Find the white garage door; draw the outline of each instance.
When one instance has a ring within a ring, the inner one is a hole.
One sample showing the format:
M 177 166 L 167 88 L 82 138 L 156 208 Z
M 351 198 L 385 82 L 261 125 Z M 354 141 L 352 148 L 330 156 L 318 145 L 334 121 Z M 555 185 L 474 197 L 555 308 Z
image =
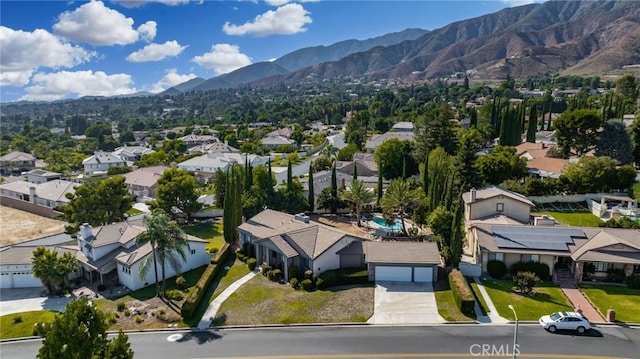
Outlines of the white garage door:
M 13 287 L 16 288 L 42 287 L 42 282 L 38 279 L 32 276 L 31 273 L 24 272 L 20 273 L 13 273 Z
M 414 267 L 414 281 L 417 282 L 429 282 L 429 283 L 433 281 L 433 268 L 431 267 Z
M 375 281 L 389 281 L 412 282 L 412 267 L 404 267 L 382 266 L 375 266 Z
M 7 289 L 12 287 L 11 274 L 9 273 L 1 273 L 0 278 L 0 288 L 3 289 Z

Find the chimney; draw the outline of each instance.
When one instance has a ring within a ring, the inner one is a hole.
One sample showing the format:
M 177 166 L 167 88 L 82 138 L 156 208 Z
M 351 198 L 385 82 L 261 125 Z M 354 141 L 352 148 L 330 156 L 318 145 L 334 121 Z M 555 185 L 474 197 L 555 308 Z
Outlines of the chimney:
M 92 237 L 92 226 L 87 223 L 83 223 L 80 227 L 80 236 L 83 240 L 87 240 L 88 238 Z
M 477 197 L 477 192 L 475 188 L 472 188 L 470 191 L 471 200 L 469 201 L 474 202 L 475 202 Z
M 29 187 L 30 202 L 34 204 L 36 203 L 36 196 L 37 198 L 36 192 L 36 188 L 34 186 L 30 186 L 32 187 Z

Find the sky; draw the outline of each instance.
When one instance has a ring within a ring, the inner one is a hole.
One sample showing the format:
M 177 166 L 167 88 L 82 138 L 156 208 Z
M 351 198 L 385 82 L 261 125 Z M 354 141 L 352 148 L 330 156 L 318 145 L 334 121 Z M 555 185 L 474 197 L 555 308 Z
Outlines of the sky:
M 89 96 L 108 96 L 128 94 L 144 91 L 156 93 L 196 77 L 208 79 L 257 62 L 270 61 L 301 48 L 331 44 L 350 39 L 363 40 L 410 28 L 434 30 L 453 22 L 492 13 L 504 8 L 526 4 L 535 0 L 397 0 L 393 1 L 371 0 L 264 0 L 260 1 L 238 0 L 169 0 L 19 1 L 1 0 L 0 5 L 0 102 L 31 101 L 51 101 Z

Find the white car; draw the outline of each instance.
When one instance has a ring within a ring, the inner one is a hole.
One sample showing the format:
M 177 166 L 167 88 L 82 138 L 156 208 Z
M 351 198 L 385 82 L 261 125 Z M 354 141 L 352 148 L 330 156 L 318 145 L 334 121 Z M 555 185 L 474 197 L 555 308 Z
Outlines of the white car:
M 540 325 L 547 330 L 552 333 L 559 329 L 564 330 L 575 330 L 582 335 L 587 330 L 591 328 L 588 320 L 579 313 L 575 312 L 557 312 L 550 315 L 546 315 L 540 318 L 539 321 Z

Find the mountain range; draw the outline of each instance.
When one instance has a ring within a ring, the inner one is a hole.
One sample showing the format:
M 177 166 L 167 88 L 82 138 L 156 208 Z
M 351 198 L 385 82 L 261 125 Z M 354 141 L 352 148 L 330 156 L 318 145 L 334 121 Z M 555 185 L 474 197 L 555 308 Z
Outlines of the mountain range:
M 293 83 L 310 79 L 325 80 L 346 77 L 364 77 L 369 80 L 388 80 L 413 83 L 463 73 L 476 80 L 489 80 L 551 74 L 593 76 L 599 76 L 627 65 L 640 64 L 640 1 L 552 1 L 507 8 L 491 14 L 456 22 L 432 31 L 411 29 L 366 40 L 348 40 L 329 46 L 310 47 L 291 52 L 272 62 L 255 63 L 227 74 L 208 79 L 194 79 L 168 90 L 163 94 L 173 94 L 190 91 L 203 91 L 222 88 L 232 88 L 240 85 L 269 86 L 278 83 Z

